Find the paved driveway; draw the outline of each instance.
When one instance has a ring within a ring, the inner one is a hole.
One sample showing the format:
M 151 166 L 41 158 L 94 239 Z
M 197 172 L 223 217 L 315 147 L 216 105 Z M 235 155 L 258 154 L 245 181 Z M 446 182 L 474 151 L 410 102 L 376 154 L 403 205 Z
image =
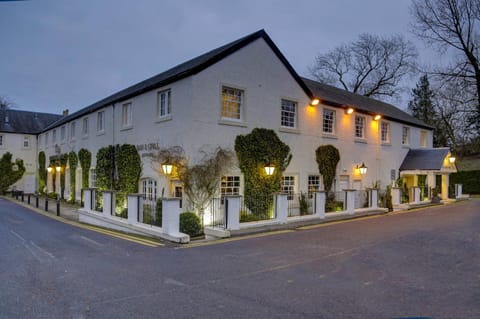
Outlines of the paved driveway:
M 445 318 L 480 318 L 480 201 L 470 201 L 452 205 L 337 224 L 299 231 L 239 240 L 194 248 L 147 247 L 55 221 L 4 200 L 0 200 L 0 318 L 393 318 L 416 317 Z

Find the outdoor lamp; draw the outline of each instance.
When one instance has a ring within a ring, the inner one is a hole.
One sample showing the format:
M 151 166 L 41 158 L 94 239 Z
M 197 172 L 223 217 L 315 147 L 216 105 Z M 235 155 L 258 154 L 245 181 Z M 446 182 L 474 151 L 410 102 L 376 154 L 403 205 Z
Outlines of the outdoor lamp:
M 165 175 L 170 175 L 172 173 L 173 165 L 168 163 L 164 163 L 163 165 L 162 163 L 162 170 Z
M 60 172 L 61 170 L 61 166 L 56 166 L 55 168 L 57 172 Z
M 270 176 L 274 173 L 275 167 L 271 163 L 267 165 L 264 168 L 267 175 Z
M 350 107 L 346 109 L 345 112 L 347 114 L 352 114 L 354 111 L 355 110 L 351 107 Z
M 366 174 L 368 169 L 367 167 L 364 163 L 363 161 L 362 164 L 359 168 L 358 164 L 357 167 L 356 167 L 359 171 L 361 175 L 365 175 Z
M 456 159 L 455 156 L 451 155 L 449 158 L 449 162 L 453 164 L 454 163 Z
M 48 167 L 47 168 L 47 172 L 50 173 L 52 172 L 52 167 L 50 166 Z
M 381 115 L 378 114 L 374 116 L 374 120 L 377 121 L 381 119 L 382 118 Z
M 320 101 L 319 99 L 315 98 L 311 100 L 311 105 L 314 106 L 318 105 Z

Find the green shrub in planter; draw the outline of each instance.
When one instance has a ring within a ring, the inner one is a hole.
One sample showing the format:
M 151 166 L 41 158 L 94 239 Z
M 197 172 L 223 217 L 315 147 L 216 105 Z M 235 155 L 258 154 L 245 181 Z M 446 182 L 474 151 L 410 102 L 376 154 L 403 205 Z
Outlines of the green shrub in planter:
M 190 235 L 192 237 L 200 234 L 201 232 L 201 225 L 200 218 L 193 212 L 184 212 L 180 214 L 180 232 Z

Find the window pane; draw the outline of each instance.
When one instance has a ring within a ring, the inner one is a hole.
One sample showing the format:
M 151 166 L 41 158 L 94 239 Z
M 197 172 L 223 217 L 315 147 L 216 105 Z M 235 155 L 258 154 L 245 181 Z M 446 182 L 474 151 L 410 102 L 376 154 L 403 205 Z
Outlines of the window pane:
M 281 126 L 293 128 L 297 127 L 296 126 L 296 113 L 297 103 L 292 101 L 282 99 L 282 103 L 281 108 L 282 106 L 281 115 Z
M 221 114 L 222 118 L 226 118 L 240 120 L 241 118 L 241 110 L 243 102 L 243 92 L 244 91 L 232 88 L 224 87 L 222 89 L 222 107 Z
M 334 132 L 335 115 L 335 111 L 326 109 L 324 109 L 323 112 L 323 131 L 324 133 L 333 134 Z

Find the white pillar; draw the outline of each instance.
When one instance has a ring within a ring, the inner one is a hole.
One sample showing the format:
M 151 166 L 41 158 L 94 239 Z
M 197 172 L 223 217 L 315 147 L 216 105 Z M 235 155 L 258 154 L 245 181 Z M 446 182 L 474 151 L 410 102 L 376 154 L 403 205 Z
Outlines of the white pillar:
M 420 188 L 418 186 L 414 186 L 412 187 L 413 203 L 415 204 L 420 203 Z
M 83 188 L 84 200 L 83 208 L 90 211 L 94 209 L 94 199 L 95 195 L 94 193 L 94 189 L 90 188 L 85 188 L 84 190 Z
M 180 232 L 180 198 L 162 198 L 162 229 L 164 233 L 172 235 L 178 235 Z
M 374 209 L 378 208 L 378 189 L 373 188 L 369 188 L 371 189 L 368 189 L 369 195 L 369 208 L 374 208 Z
M 326 193 L 323 191 L 316 191 L 314 194 L 314 214 L 322 219 L 325 218 L 325 211 L 326 197 Z
M 239 230 L 240 220 L 241 197 L 242 196 L 230 195 L 225 197 L 225 200 L 227 204 L 226 211 L 226 229 L 231 230 Z
M 392 199 L 392 206 L 397 206 L 401 204 L 401 188 L 397 187 L 392 187 L 391 191 Z
M 342 191 L 344 191 L 346 195 L 345 200 L 346 201 L 345 206 L 345 210 L 346 210 L 348 214 L 352 215 L 354 214 L 355 206 L 355 194 L 356 190 L 354 189 L 346 189 Z
M 462 184 L 455 184 L 455 194 L 456 198 L 461 198 L 463 195 Z
M 104 191 L 103 192 L 103 212 L 102 212 L 104 217 L 110 217 L 114 215 L 115 209 L 115 195 L 114 191 L 106 190 Z
M 138 222 L 142 222 L 143 218 L 143 195 L 141 194 L 128 194 L 127 197 L 128 220 L 128 224 L 133 224 Z
M 449 179 L 449 175 L 447 174 L 443 174 L 442 177 L 442 182 L 441 189 L 442 195 L 441 193 L 441 198 L 445 200 L 448 199 L 448 195 Z
M 283 224 L 287 222 L 288 212 L 288 194 L 282 193 L 277 193 L 274 198 L 275 208 L 276 219 L 281 223 Z
M 434 173 L 433 172 L 429 172 L 427 175 L 427 183 L 430 189 L 434 189 L 436 186 L 436 177 Z

